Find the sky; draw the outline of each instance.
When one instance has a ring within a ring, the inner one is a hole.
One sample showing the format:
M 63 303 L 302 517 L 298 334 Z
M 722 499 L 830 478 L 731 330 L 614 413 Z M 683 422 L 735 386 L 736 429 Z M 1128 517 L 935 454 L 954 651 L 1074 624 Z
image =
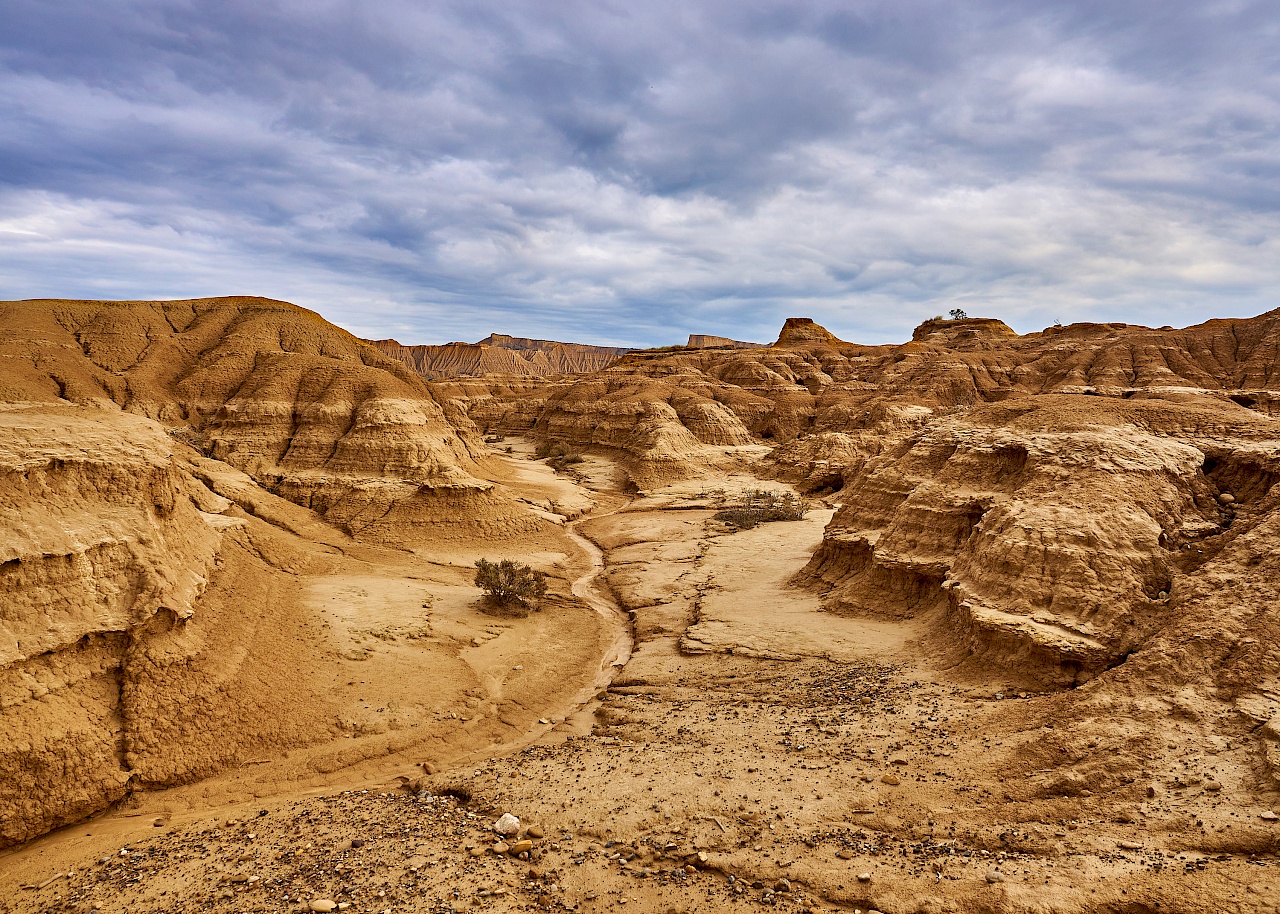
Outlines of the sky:
M 690 332 L 770 342 L 787 316 L 810 316 L 846 340 L 900 343 L 920 321 L 955 309 L 1004 320 L 1021 333 L 1080 320 L 1184 326 L 1214 317 L 1252 315 L 1280 306 L 1280 3 L 1243 0 L 964 1 L 576 0 L 361 0 L 4 0 L 0 29 L 0 299 L 47 297 L 159 299 L 252 293 L 301 304 L 363 337 L 426 343 L 480 339 L 490 332 L 634 347 L 678 343 Z

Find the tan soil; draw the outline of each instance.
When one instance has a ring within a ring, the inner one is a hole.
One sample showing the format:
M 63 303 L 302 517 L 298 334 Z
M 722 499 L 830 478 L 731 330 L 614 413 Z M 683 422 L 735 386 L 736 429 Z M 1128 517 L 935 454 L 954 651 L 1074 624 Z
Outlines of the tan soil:
M 731 493 L 760 481 L 728 476 L 659 491 L 578 527 L 604 549 L 609 582 L 635 619 L 636 650 L 596 708 L 565 722 L 582 690 L 561 678 L 598 669 L 607 642 L 575 654 L 595 611 L 560 603 L 525 620 L 495 620 L 477 613 L 462 564 L 384 561 L 361 572 L 350 558 L 306 580 L 306 603 L 322 621 L 310 662 L 325 667 L 334 709 L 350 732 L 285 756 L 245 760 L 244 767 L 185 788 L 137 793 L 113 813 L 63 830 L 1 858 L 0 895 L 14 911 L 101 905 L 103 910 L 289 910 L 318 897 L 347 901 L 352 911 L 518 910 L 530 905 L 555 910 L 737 910 L 762 903 L 798 910 L 1193 910 L 1210 903 L 1223 910 L 1271 910 L 1275 889 L 1272 825 L 1248 787 L 1248 753 L 1205 758 L 1206 745 L 1189 730 L 1169 731 L 1161 760 L 1123 789 L 1033 769 L 1050 752 L 1095 759 L 1104 771 L 1117 745 L 1146 735 L 1102 722 L 1072 733 L 1053 725 L 1062 697 L 1004 691 L 1000 683 L 938 668 L 913 621 L 860 620 L 823 613 L 819 597 L 786 586 L 820 541 L 826 513 L 731 534 L 713 520 L 713 489 Z M 469 853 L 496 843 L 490 824 L 505 810 L 540 828 L 529 861 Z M 528 460 L 519 476 L 568 501 L 570 485 Z M 326 644 L 347 645 L 348 657 L 323 656 Z

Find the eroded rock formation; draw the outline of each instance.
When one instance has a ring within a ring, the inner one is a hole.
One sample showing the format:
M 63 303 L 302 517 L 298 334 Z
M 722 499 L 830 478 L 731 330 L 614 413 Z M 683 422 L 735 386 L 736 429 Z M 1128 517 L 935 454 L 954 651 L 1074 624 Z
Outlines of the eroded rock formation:
M 271 541 L 270 526 L 248 527 L 250 516 L 287 513 L 269 504 L 277 495 L 310 509 L 344 533 L 369 543 L 413 546 L 425 538 L 480 537 L 536 530 L 543 522 L 481 477 L 486 449 L 461 411 L 436 402 L 421 377 L 307 310 L 263 299 L 213 299 L 181 302 L 12 302 L 0 304 L 0 658 L 0 712 L 5 740 L 0 757 L 0 845 L 21 841 L 102 808 L 136 788 L 181 783 L 244 759 L 262 745 L 276 748 L 316 740 L 331 726 L 303 661 L 309 619 L 297 614 L 294 578 L 310 561 Z
M 605 367 L 630 350 L 621 348 L 520 338 L 499 334 L 492 334 L 475 344 L 456 342 L 440 345 L 403 345 L 394 340 L 380 340 L 371 342 L 380 351 L 402 362 L 426 378 L 475 377 L 491 375 L 509 375 L 529 377 L 545 377 L 595 371 Z
M 1183 330 L 1078 324 L 1020 337 L 998 320 L 928 320 L 904 345 L 872 347 L 846 343 L 808 319 L 789 319 L 774 347 L 757 350 L 656 351 L 630 354 L 608 369 L 582 379 L 511 389 L 472 389 L 460 399 L 480 426 L 610 449 L 625 458 L 642 489 L 722 466 L 754 445 L 773 446 L 759 467 L 843 504 L 803 579 L 825 590 L 832 610 L 891 618 L 926 617 L 955 657 L 990 662 L 1040 685 L 1076 685 L 1122 663 L 1179 616 L 1199 559 L 1264 520 L 1270 485 L 1280 477 L 1280 440 L 1271 417 L 1280 383 L 1280 311 L 1245 320 L 1219 320 Z

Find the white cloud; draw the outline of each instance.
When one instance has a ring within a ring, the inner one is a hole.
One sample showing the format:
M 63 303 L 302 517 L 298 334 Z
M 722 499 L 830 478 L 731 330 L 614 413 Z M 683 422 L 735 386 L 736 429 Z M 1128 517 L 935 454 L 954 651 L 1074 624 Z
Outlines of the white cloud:
M 105 20 L 91 4 L 76 15 L 21 2 L 0 48 L 0 296 L 155 297 L 250 293 L 295 300 L 368 337 L 395 333 L 408 342 L 479 338 L 491 331 L 625 343 L 668 343 L 693 330 L 766 340 L 788 314 L 810 314 L 853 340 L 903 340 L 916 322 L 956 303 L 1027 329 L 1081 318 L 1181 323 L 1269 309 L 1277 299 L 1280 95 L 1267 48 L 1278 15 L 1249 2 L 1211 14 L 1153 6 L 1148 13 L 1052 6 L 945 5 L 669 3 L 639 8 L 327 3 L 320 11 L 278 4 L 193 7 L 155 0 Z

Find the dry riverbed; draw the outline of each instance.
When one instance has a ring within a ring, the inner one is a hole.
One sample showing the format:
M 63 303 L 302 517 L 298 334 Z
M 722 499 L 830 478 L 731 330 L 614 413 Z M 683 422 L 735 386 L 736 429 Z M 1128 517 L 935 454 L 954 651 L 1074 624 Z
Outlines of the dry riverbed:
M 576 531 L 597 545 L 610 591 L 631 622 L 624 652 L 611 636 L 593 635 L 592 653 L 569 664 L 600 687 L 600 698 L 560 719 L 527 700 L 512 667 L 545 664 L 555 644 L 532 628 L 477 621 L 494 639 L 458 629 L 461 655 L 493 646 L 464 727 L 485 728 L 506 716 L 526 724 L 450 757 L 444 737 L 366 768 L 337 771 L 328 785 L 236 797 L 212 811 L 189 803 L 178 816 L 165 816 L 161 797 L 52 836 L 0 861 L 0 911 L 412 912 L 549 910 L 728 911 L 766 906 L 795 911 L 973 912 L 994 911 L 1276 911 L 1280 879 L 1267 837 L 1273 822 L 1204 780 L 1174 788 L 1153 775 L 1134 772 L 1133 796 L 1096 795 L 1082 785 L 1040 790 L 1047 752 L 1105 752 L 1053 727 L 1056 696 L 1031 694 L 938 666 L 913 621 L 857 620 L 822 612 L 819 597 L 788 584 L 818 544 L 827 511 L 734 534 L 713 520 L 717 495 L 762 485 L 750 476 L 721 476 L 627 500 L 608 492 L 608 465 L 594 458 L 583 468 L 596 513 L 576 522 Z M 563 558 L 584 612 L 603 620 L 612 609 L 592 587 L 593 554 Z M 586 491 L 527 463 L 530 500 L 557 509 Z M 1157 824 L 1191 816 L 1206 837 L 1199 842 Z M 501 835 L 494 826 L 506 812 L 520 818 L 517 830 Z M 448 624 L 469 625 L 461 612 Z

